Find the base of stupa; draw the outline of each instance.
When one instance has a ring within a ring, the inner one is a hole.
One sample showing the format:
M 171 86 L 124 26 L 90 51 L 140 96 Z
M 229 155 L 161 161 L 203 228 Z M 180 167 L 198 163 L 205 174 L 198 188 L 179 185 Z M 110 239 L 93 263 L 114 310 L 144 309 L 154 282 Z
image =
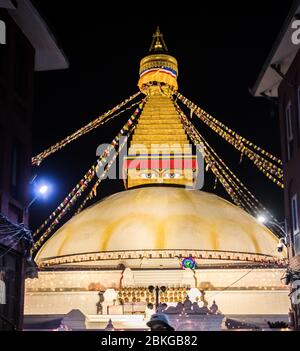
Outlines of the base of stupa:
M 160 300 L 170 306 L 175 306 L 178 302 L 182 302 L 189 288 L 196 287 L 205 292 L 205 298 L 209 307 L 215 300 L 222 314 L 229 315 L 287 315 L 289 310 L 288 289 L 280 282 L 285 270 L 276 268 L 239 268 L 221 269 L 213 268 L 190 270 L 175 269 L 171 270 L 166 269 L 132 270 L 128 268 L 124 271 L 118 270 L 107 270 L 41 271 L 37 279 L 26 280 L 25 315 L 66 314 L 75 309 L 86 315 L 97 315 L 97 304 L 99 300 L 99 291 L 105 291 L 113 288 L 118 294 L 114 301 L 102 301 L 102 313 L 111 315 L 130 314 L 145 314 L 148 302 L 155 303 L 153 295 L 149 294 L 147 289 L 149 285 L 166 286 L 168 290 L 167 294 L 161 295 Z M 122 304 L 119 303 L 120 299 L 124 300 Z

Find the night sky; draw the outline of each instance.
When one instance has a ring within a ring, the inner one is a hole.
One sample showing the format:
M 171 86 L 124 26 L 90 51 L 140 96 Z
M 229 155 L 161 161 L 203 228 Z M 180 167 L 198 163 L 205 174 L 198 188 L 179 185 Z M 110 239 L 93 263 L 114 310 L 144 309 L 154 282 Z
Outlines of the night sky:
M 179 60 L 179 91 L 212 115 L 242 135 L 276 155 L 280 155 L 279 122 L 276 106 L 262 98 L 253 98 L 247 90 L 253 85 L 286 17 L 292 2 L 286 0 L 279 5 L 273 3 L 268 12 L 262 10 L 261 5 L 248 5 L 247 11 L 241 8 L 239 14 L 201 10 L 181 11 L 179 7 L 166 15 L 157 9 L 146 16 L 144 11 L 121 17 L 121 11 L 99 9 L 91 5 L 92 1 L 81 3 L 57 0 L 47 1 L 35 0 L 33 2 L 49 25 L 70 63 L 70 69 L 63 71 L 41 72 L 35 74 L 35 100 L 33 122 L 33 154 L 38 153 L 84 125 L 137 91 L 139 60 L 147 54 L 155 27 L 159 25 L 171 54 Z M 31 219 L 32 230 L 41 223 L 69 192 L 96 159 L 96 149 L 99 144 L 111 141 L 129 117 L 127 113 L 76 141 L 44 161 L 41 166 L 33 170 L 39 177 L 50 180 L 54 185 L 53 193 L 47 201 L 40 200 L 32 206 Z M 193 122 L 231 168 L 258 198 L 279 220 L 283 220 L 282 191 L 266 178 L 246 159 L 239 165 L 240 154 L 198 119 L 194 118 Z M 124 189 L 122 180 L 103 181 L 98 194 L 98 199 Z M 206 173 L 204 191 L 213 191 L 214 178 Z M 219 184 L 215 193 L 229 199 Z

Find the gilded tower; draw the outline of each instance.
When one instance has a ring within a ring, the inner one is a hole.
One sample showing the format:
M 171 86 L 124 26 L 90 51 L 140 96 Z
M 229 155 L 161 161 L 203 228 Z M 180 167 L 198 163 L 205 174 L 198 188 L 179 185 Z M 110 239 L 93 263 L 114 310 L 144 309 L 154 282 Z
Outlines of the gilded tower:
M 147 97 L 147 102 L 140 117 L 136 130 L 133 136 L 128 155 L 125 160 L 125 170 L 127 173 L 127 188 L 149 184 L 169 184 L 192 187 L 193 185 L 197 169 L 196 156 L 193 155 L 192 147 L 188 140 L 172 100 L 172 93 L 178 89 L 177 79 L 178 73 L 178 64 L 176 58 L 170 55 L 161 32 L 158 27 L 153 36 L 153 40 L 148 55 L 141 60 L 140 67 L 138 87 Z

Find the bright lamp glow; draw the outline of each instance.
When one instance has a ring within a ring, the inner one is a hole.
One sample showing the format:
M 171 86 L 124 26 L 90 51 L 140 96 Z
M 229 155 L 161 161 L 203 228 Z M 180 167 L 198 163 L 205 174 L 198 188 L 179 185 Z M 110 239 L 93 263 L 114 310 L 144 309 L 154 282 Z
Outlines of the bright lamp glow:
M 46 199 L 52 191 L 53 187 L 52 184 L 44 180 L 39 181 L 35 182 L 33 181 L 35 180 L 37 176 L 36 175 L 30 184 L 33 184 L 33 194 L 34 196 L 30 203 L 26 206 L 26 211 L 28 211 L 31 206 L 39 199 Z
M 196 302 L 197 298 L 200 298 L 201 296 L 201 291 L 200 293 L 199 289 L 195 288 L 191 288 L 188 292 L 188 295 L 191 302 Z
M 49 188 L 47 185 L 43 185 L 39 187 L 38 192 L 42 195 L 44 195 L 48 192 Z
M 52 192 L 52 184 L 46 180 L 40 180 L 42 181 L 35 182 L 34 185 L 34 189 L 33 189 L 35 197 L 41 199 L 41 198 L 46 199 Z
M 260 214 L 257 218 L 257 220 L 261 223 L 265 223 L 267 220 L 265 216 L 261 215 Z

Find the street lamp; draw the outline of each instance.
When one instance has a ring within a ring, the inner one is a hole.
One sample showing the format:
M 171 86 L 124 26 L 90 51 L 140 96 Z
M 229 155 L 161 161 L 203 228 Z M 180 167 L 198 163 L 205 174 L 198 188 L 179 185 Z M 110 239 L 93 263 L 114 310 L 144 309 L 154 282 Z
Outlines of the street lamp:
M 270 219 L 263 215 L 258 215 L 257 218 L 258 222 L 264 224 L 270 224 L 276 227 L 280 232 L 282 236 L 282 239 L 281 237 L 280 242 L 282 242 L 282 244 L 284 239 L 284 244 L 286 244 L 287 235 L 284 229 L 281 225 L 274 221 Z
M 48 185 L 44 184 L 46 185 L 42 185 L 39 189 L 39 193 L 42 195 L 44 195 L 48 192 L 49 188 Z
M 45 183 L 41 183 L 35 187 L 35 195 L 33 199 L 30 202 L 25 208 L 25 211 L 27 214 L 29 209 L 38 198 L 45 196 L 49 193 L 50 189 L 50 187 L 49 185 Z
M 263 224 L 267 221 L 267 218 L 265 216 L 261 215 L 260 214 L 257 218 L 258 221 Z
M 284 247 L 287 243 L 287 234 L 283 226 L 273 220 L 271 220 L 265 216 L 263 215 L 259 215 L 257 218 L 258 222 L 264 224 L 266 223 L 275 226 L 281 233 L 282 237 L 281 237 L 277 246 L 277 248 L 278 252 L 282 252 Z

